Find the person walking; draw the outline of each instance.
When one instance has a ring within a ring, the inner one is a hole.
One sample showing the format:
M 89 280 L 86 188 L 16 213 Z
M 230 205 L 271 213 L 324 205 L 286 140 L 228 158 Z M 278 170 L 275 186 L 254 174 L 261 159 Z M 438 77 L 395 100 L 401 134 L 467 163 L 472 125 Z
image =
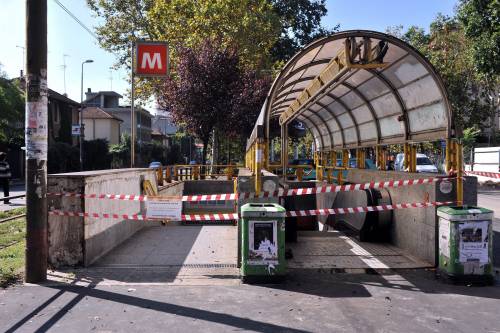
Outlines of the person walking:
M 3 189 L 4 197 L 8 197 L 9 195 L 9 181 L 11 177 L 11 172 L 10 167 L 6 159 L 7 158 L 7 154 L 3 152 L 0 152 L 0 182 L 2 185 Z M 10 203 L 8 199 L 4 200 L 4 204 L 8 204 Z

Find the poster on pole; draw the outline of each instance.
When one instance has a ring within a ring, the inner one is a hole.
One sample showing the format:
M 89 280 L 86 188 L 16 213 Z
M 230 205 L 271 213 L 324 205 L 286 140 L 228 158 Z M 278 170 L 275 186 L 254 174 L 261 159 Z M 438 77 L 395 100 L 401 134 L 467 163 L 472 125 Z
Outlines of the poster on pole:
M 137 41 L 135 44 L 135 58 L 134 73 L 136 76 L 149 77 L 164 77 L 169 75 L 169 48 L 167 42 L 153 41 Z

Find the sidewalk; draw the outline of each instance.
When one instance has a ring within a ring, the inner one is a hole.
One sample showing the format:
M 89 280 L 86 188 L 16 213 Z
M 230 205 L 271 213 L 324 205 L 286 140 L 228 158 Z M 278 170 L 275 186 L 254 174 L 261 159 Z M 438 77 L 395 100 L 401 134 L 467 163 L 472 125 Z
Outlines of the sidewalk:
M 14 199 L 10 200 L 10 204 L 4 204 L 2 199 L 0 202 L 0 211 L 6 211 L 17 208 L 25 206 L 25 198 L 17 198 L 19 199 Z M 10 191 L 9 196 L 13 196 L 23 194 L 25 194 L 25 185 L 23 181 L 19 180 L 12 180 L 10 184 Z M 3 196 L 3 191 L 0 195 L 2 198 Z
M 91 279 L 84 279 L 63 284 L 54 282 L 43 286 L 18 286 L 0 291 L 0 331 L 11 332 L 82 332 L 86 331 L 115 332 L 241 332 L 431 332 L 452 332 L 499 331 L 500 287 L 470 287 L 449 285 L 435 280 L 432 271 L 412 270 L 375 274 L 350 274 L 310 271 L 295 271 L 284 284 L 274 285 L 194 285 L 149 285 L 144 283 L 135 285 L 95 285 Z

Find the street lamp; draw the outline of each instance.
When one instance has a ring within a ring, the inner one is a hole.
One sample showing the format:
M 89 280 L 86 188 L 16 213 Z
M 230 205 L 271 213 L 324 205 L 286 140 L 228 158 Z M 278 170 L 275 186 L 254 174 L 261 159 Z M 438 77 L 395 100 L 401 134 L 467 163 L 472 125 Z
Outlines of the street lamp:
M 94 61 L 90 59 L 89 59 L 82 62 L 81 75 L 81 94 L 80 115 L 79 120 L 80 134 L 79 143 L 80 149 L 79 153 L 80 165 L 80 170 L 83 171 L 83 147 L 84 133 L 82 129 L 83 127 L 83 65 L 86 63 L 91 63 Z

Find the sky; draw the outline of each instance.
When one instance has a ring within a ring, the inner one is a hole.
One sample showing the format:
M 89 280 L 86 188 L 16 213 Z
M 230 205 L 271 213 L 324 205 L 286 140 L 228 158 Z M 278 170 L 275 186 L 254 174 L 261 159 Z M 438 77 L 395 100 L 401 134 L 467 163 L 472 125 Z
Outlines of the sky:
M 125 96 L 129 85 L 126 80 L 128 74 L 126 70 L 109 70 L 115 61 L 115 56 L 99 48 L 95 39 L 76 22 L 52 0 L 48 0 L 48 87 L 61 93 L 67 92 L 70 98 L 80 102 L 81 63 L 88 59 L 93 59 L 94 63 L 84 64 L 84 92 L 90 87 L 94 91 L 113 90 Z M 328 13 L 321 23 L 330 28 L 340 24 L 340 30 L 360 29 L 380 31 L 384 32 L 387 27 L 401 25 L 406 28 L 415 25 L 428 29 L 429 25 L 439 12 L 451 16 L 457 0 L 384 0 L 380 1 L 366 0 L 327 0 Z M 0 61 L 2 68 L 10 78 L 18 76 L 23 66 L 23 48 L 25 44 L 25 0 L 0 0 Z M 91 29 L 99 23 L 86 4 L 86 0 L 60 0 L 60 2 Z M 66 92 L 64 85 L 64 75 L 63 66 L 65 60 L 66 66 Z M 127 102 L 125 97 L 123 103 Z

